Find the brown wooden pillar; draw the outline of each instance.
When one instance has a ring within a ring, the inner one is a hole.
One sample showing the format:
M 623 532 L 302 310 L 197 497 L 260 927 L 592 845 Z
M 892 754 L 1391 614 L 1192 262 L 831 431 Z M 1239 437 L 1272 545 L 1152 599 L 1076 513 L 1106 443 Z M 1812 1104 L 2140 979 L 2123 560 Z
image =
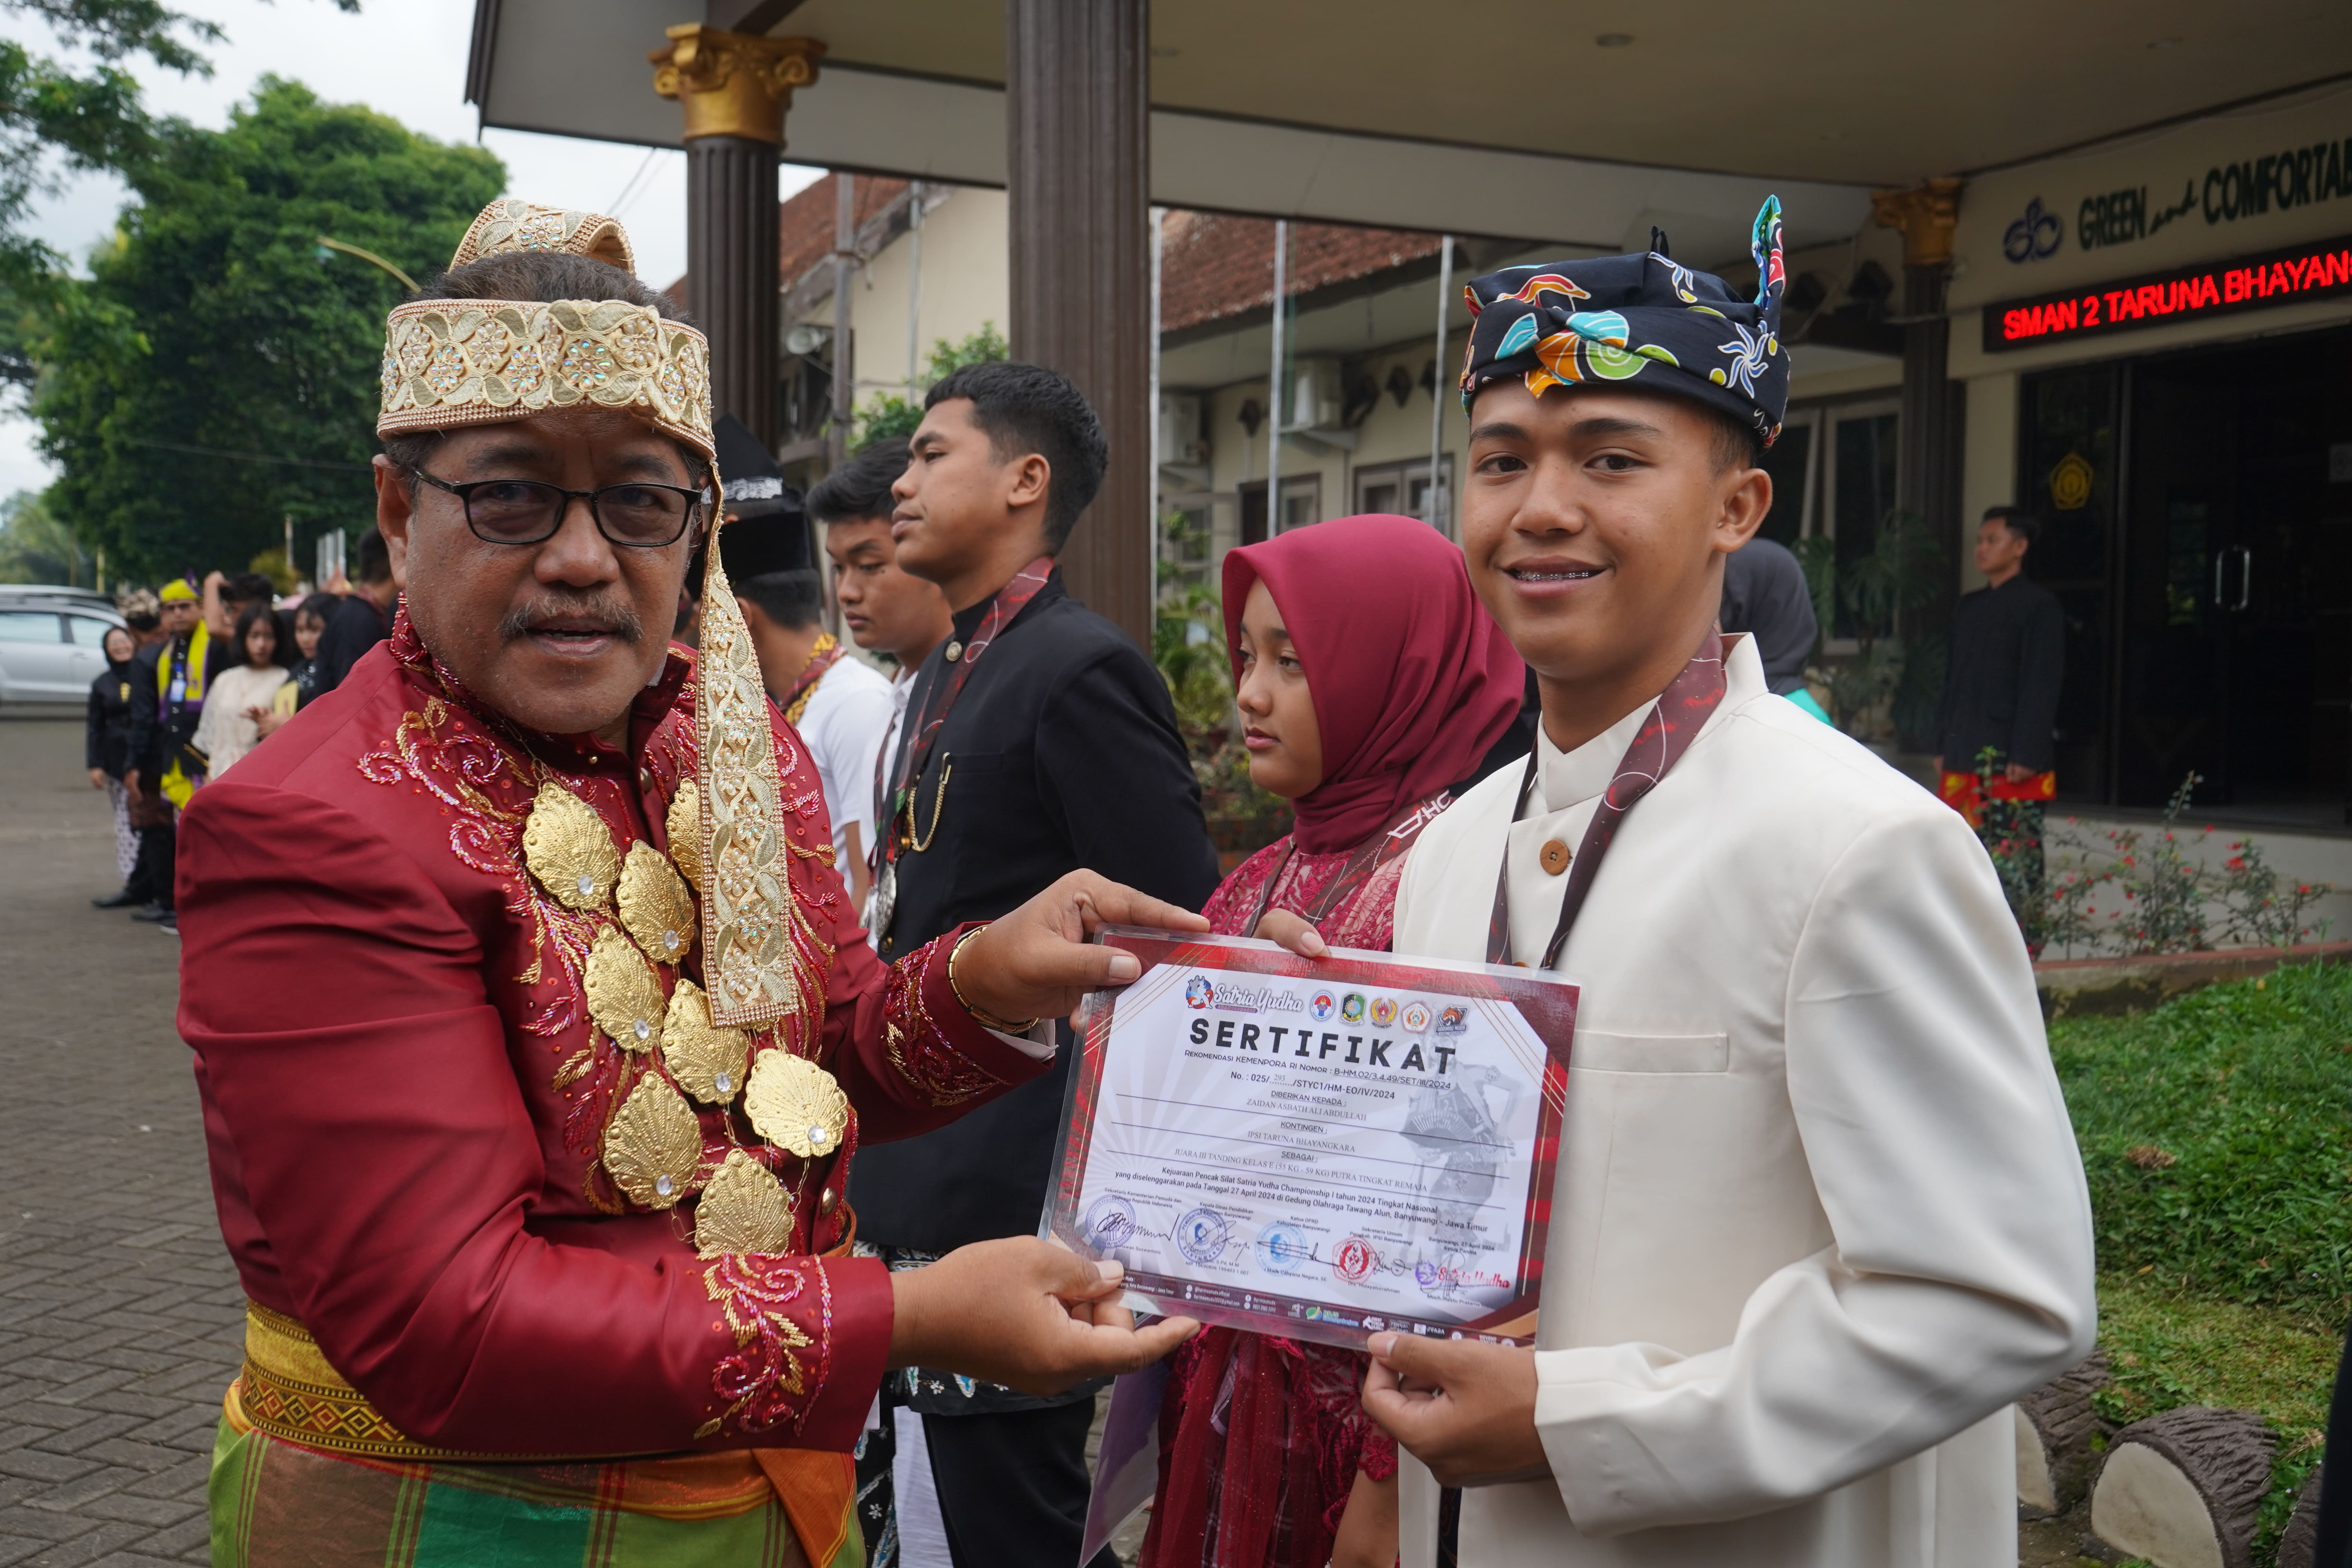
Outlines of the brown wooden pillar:
M 667 29 L 670 44 L 652 56 L 656 93 L 679 100 L 685 112 L 685 144 L 688 158 L 688 263 L 687 308 L 710 340 L 713 414 L 733 413 L 771 449 L 774 445 L 778 376 L 779 233 L 778 164 L 792 89 L 814 82 L 824 45 L 809 38 L 771 39 L 688 24 Z
M 1013 356 L 1058 370 L 1080 386 L 1103 421 L 1111 450 L 1104 486 L 1060 557 L 1070 592 L 1150 647 L 1151 623 L 1150 247 L 1148 212 L 1148 0 L 1005 0 L 1010 218 L 1010 343 Z
M 1899 229 L 1905 241 L 1905 291 L 1901 315 L 1904 352 L 1897 474 L 1897 504 L 1925 520 L 1934 537 L 1945 542 L 1950 589 L 1956 593 L 1961 542 L 1958 475 L 1961 388 L 1948 378 L 1949 324 L 1946 316 L 1958 199 L 1963 181 L 1937 178 L 1913 189 L 1874 195 L 1874 215 L 1879 226 Z

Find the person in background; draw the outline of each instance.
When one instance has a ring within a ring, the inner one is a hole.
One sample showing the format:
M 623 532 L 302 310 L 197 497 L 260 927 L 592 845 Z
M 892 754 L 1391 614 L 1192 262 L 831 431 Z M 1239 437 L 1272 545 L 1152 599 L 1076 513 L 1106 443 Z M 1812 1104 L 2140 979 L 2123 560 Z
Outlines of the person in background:
M 890 687 L 891 716 L 872 775 L 868 843 L 869 862 L 877 858 L 881 847 L 871 839 L 870 825 L 887 815 L 881 760 L 893 755 L 917 670 L 951 632 L 951 611 L 938 584 L 898 567 L 889 516 L 896 503 L 889 489 L 908 466 L 908 442 L 893 437 L 871 443 L 809 490 L 807 514 L 822 525 L 842 620 L 858 647 L 890 658 L 897 665 Z M 866 924 L 875 924 L 869 896 Z
M 964 366 L 932 386 L 893 497 L 897 564 L 940 585 L 953 613 L 950 637 L 922 665 L 889 769 L 875 921 L 881 956 L 892 961 L 969 921 L 995 919 L 1082 865 L 1185 910 L 1197 909 L 1219 880 L 1194 776 L 1166 684 L 1142 650 L 1117 626 L 1068 596 L 1055 561 L 1101 485 L 1108 446 L 1097 415 L 1066 378 L 1036 365 L 1002 362 Z M 955 1568 L 1076 1562 L 1089 1487 L 1084 1450 L 1093 1408 L 1090 1387 L 1041 1399 L 919 1365 L 896 1377 L 900 1467 L 929 1458 Z M 1059 1052 L 1052 1070 L 951 1126 L 897 1143 L 863 1148 L 850 1187 L 863 1238 L 880 1245 L 896 1268 L 981 1239 L 1035 1234 L 1059 1129 L 1070 1051 Z
M 2023 575 L 2023 565 L 2038 530 L 2037 520 L 2021 507 L 1996 506 L 1985 512 L 1974 547 L 1974 563 L 1988 584 L 1958 599 L 1948 633 L 1947 665 L 1937 717 L 1936 771 L 1940 796 L 1981 832 L 1990 825 L 2026 866 L 2028 889 L 2039 889 L 2042 878 L 2043 804 L 2054 797 L 2054 723 L 2063 674 L 2065 616 L 2055 595 Z M 1990 791 L 1979 782 L 1979 758 L 1989 749 L 1992 754 Z
M 1523 664 L 1472 591 L 1461 550 L 1418 519 L 1360 515 L 1230 551 L 1222 568 L 1226 626 L 1252 780 L 1296 805 L 1296 830 L 1254 855 L 1227 877 L 1202 910 L 1218 934 L 1282 936 L 1278 923 L 1313 928 L 1314 945 L 1388 951 L 1395 892 L 1419 832 L 1451 803 L 1448 789 L 1512 722 L 1520 706 Z M 1164 1378 L 1157 1492 L 1140 1560 L 1144 1567 L 1388 1568 L 1398 1557 L 1396 1448 L 1357 1401 L 1368 1358 L 1329 1346 L 1213 1327 L 1178 1349 Z M 1118 1398 L 1159 1384 L 1146 1373 L 1121 1379 Z
M 290 679 L 273 693 L 269 710 L 257 721 L 258 735 L 265 740 L 320 692 L 320 665 L 319 652 L 328 621 L 339 605 L 336 595 L 321 592 L 311 594 L 300 602 L 290 617 L 292 640 L 297 655 L 289 670 Z
M 1725 634 L 1747 633 L 1754 637 L 1769 688 L 1826 723 L 1830 719 L 1808 689 L 1803 671 L 1820 632 L 1804 572 L 1794 554 L 1780 543 L 1759 535 L 1728 555 L 1725 561 L 1720 626 Z
M 291 678 L 278 661 L 277 616 L 267 598 L 248 603 L 234 625 L 234 645 L 244 655 L 242 663 L 215 677 L 193 744 L 207 759 L 207 779 L 215 779 L 248 752 L 262 739 L 258 722 L 270 712 L 273 697 Z
M 851 890 L 854 905 L 862 909 L 869 888 L 865 852 L 874 835 L 869 784 L 892 710 L 888 680 L 849 654 L 823 626 L 823 585 L 814 571 L 804 569 L 738 574 L 742 568 L 761 565 L 758 523 L 730 523 L 719 535 L 722 556 L 770 693 L 808 747 L 823 788 L 839 869 Z
M 184 577 L 164 584 L 158 594 L 163 639 L 141 653 L 134 665 L 134 710 L 125 784 L 142 835 L 141 861 L 133 880 L 150 898 L 131 917 L 177 931 L 173 914 L 176 817 L 205 776 L 203 758 L 189 748 L 201 720 L 209 678 L 215 672 L 226 642 L 216 647 L 205 617 L 205 604 L 218 602 L 218 573 L 207 595 Z
M 135 589 L 121 597 L 118 606 L 133 637 L 136 650 L 142 651 L 163 641 L 165 635 L 161 626 L 160 603 L 153 590 Z
M 268 578 L 256 572 L 230 574 L 216 571 L 207 574 L 202 585 L 203 614 L 212 652 L 210 673 L 215 675 L 241 662 L 236 627 L 246 610 L 254 604 L 263 604 L 275 613 L 275 589 Z
M 712 431 L 721 479 L 721 517 L 726 529 L 749 523 L 743 533 L 759 537 L 760 569 L 770 573 L 814 567 L 800 492 L 786 482 L 772 454 L 735 415 L 722 412 L 713 423 Z M 689 647 L 698 647 L 703 614 L 702 597 L 708 546 L 707 540 L 689 565 L 671 639 Z M 740 586 L 743 575 L 736 573 L 731 554 L 726 563 L 731 579 Z M 749 550 L 749 544 L 733 542 L 730 551 Z M 848 868 L 841 868 L 847 881 Z
M 116 909 L 145 902 L 145 893 L 133 881 L 139 858 L 139 831 L 131 822 L 130 797 L 122 781 L 129 761 L 134 707 L 136 639 L 129 630 L 118 626 L 106 631 L 101 644 L 109 667 L 94 679 L 87 702 L 85 760 L 92 787 L 105 790 L 110 796 L 115 830 L 118 869 L 123 884 L 116 892 L 91 900 L 97 909 Z
M 354 591 L 341 599 L 327 620 L 318 650 L 317 688 L 320 693 L 337 689 L 361 657 L 390 636 L 392 616 L 400 591 L 388 547 L 380 533 L 372 530 L 361 536 L 354 552 L 358 583 Z

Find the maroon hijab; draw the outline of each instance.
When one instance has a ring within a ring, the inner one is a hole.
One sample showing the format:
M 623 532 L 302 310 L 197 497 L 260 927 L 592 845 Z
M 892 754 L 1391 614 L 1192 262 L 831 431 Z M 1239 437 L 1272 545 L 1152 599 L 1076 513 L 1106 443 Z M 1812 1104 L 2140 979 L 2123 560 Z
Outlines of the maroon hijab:
M 1461 551 L 1428 525 L 1409 517 L 1372 514 L 1334 520 L 1229 551 L 1223 567 L 1223 613 L 1238 684 L 1240 622 L 1253 584 L 1264 580 L 1304 668 L 1319 729 L 1325 769 L 1324 782 L 1295 803 L 1298 848 L 1313 854 L 1351 849 L 1408 807 L 1468 775 L 1518 711 L 1525 667 L 1472 591 Z

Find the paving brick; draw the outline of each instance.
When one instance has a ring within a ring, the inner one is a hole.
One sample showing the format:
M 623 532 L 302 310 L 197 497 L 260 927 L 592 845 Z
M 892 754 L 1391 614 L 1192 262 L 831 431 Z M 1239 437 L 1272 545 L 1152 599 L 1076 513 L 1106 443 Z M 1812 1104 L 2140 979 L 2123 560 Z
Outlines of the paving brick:
M 203 1499 L 196 1499 L 197 1510 L 185 1521 L 156 1531 L 139 1543 L 142 1551 L 167 1556 L 179 1556 L 193 1552 L 200 1553 L 208 1562 L 210 1531 L 208 1517 L 202 1506 Z
M 143 1526 L 114 1521 L 100 1521 L 80 1534 L 56 1542 L 26 1561 L 31 1568 L 80 1568 L 143 1538 L 151 1532 Z
M 0 1474 L 60 1484 L 99 1468 L 90 1460 L 72 1456 L 52 1454 L 29 1448 L 0 1451 Z
M 111 1493 L 93 1498 L 78 1510 L 89 1516 L 160 1528 L 183 1523 L 192 1517 L 201 1517 L 204 1511 L 201 1504 L 185 1500 L 146 1499 L 121 1493 Z
M 121 1437 L 106 1439 L 85 1449 L 80 1457 L 150 1473 L 169 1468 L 184 1458 L 181 1454 L 168 1447 Z
M 52 1452 L 70 1454 L 99 1441 L 133 1432 L 145 1425 L 139 1416 L 125 1414 L 101 1412 L 92 1415 L 70 1426 L 43 1434 L 33 1439 L 30 1445 Z
M 183 1456 L 178 1464 L 132 1481 L 125 1489 L 133 1495 L 160 1498 L 203 1494 L 210 1472 L 210 1456 L 208 1452 L 200 1456 Z
M 26 1499 L 23 1506 L 58 1513 L 79 1511 L 86 1505 L 118 1490 L 132 1478 L 121 1470 L 110 1467 L 100 1467 L 71 1481 Z

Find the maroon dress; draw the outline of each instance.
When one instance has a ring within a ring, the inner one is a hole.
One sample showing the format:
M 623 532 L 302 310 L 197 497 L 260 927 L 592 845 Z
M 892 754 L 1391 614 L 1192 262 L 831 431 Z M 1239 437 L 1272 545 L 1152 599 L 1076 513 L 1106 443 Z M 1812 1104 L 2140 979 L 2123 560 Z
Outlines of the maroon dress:
M 1243 863 L 1203 908 L 1216 932 L 1252 935 L 1263 910 L 1282 909 L 1308 920 L 1332 946 L 1384 952 L 1391 948 L 1394 900 L 1412 837 L 1447 802 L 1449 786 L 1471 774 L 1519 710 L 1525 668 L 1472 592 L 1461 551 L 1433 528 L 1410 517 L 1371 515 L 1340 519 L 1229 551 L 1222 566 L 1223 617 L 1239 687 L 1242 610 L 1261 582 L 1275 604 L 1307 683 L 1325 767 L 1320 783 L 1296 799 L 1296 832 Z M 1320 1345 L 1213 1327 L 1175 1352 L 1161 1405 L 1159 1489 L 1141 1560 L 1148 1568 L 1325 1568 L 1358 1472 L 1383 1480 L 1395 1473 L 1394 1444 L 1360 1409 L 1365 1356 Z
M 1367 1357 L 1343 1349 L 1211 1327 L 1176 1351 L 1161 1410 L 1159 1499 L 1140 1560 L 1143 1568 L 1215 1568 L 1236 1563 L 1324 1568 L 1359 1469 L 1381 1480 L 1396 1473 L 1395 1443 L 1363 1413 L 1359 1399 Z M 1355 857 L 1357 847 L 1326 855 L 1300 852 L 1288 836 L 1251 857 L 1222 884 L 1202 910 L 1219 934 L 1249 935 L 1263 908 L 1308 915 L 1318 910 Z M 1393 904 L 1405 858 L 1402 854 L 1373 868 L 1314 923 L 1334 947 L 1387 951 L 1391 944 Z

